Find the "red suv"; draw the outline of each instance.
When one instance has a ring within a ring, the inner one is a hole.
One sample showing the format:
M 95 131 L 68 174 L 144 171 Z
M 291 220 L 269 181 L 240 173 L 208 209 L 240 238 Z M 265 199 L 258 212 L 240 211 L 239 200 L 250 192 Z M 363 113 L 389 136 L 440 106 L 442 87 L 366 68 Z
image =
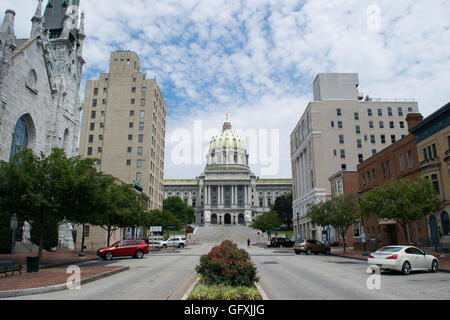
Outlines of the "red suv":
M 148 246 L 144 240 L 122 240 L 124 241 L 119 241 L 113 244 L 112 246 L 100 249 L 96 252 L 98 256 L 105 260 L 110 260 L 114 257 L 127 256 L 131 256 L 134 258 L 143 258 L 144 254 L 148 254 L 149 250 Z

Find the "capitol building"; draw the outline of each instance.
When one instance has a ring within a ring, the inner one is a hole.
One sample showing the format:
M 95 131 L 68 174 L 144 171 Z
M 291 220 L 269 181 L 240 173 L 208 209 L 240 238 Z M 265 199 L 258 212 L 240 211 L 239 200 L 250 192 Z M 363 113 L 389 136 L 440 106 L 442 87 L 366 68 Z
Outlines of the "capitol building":
M 196 214 L 195 225 L 207 227 L 234 226 L 249 226 L 256 217 L 268 211 L 277 197 L 288 194 L 292 189 L 292 179 L 261 179 L 255 176 L 249 166 L 249 156 L 245 147 L 245 140 L 232 129 L 231 123 L 227 120 L 224 124 L 222 132 L 212 138 L 206 158 L 206 169 L 195 179 L 164 179 L 164 198 L 177 196 L 184 200 L 186 204 L 195 208 Z

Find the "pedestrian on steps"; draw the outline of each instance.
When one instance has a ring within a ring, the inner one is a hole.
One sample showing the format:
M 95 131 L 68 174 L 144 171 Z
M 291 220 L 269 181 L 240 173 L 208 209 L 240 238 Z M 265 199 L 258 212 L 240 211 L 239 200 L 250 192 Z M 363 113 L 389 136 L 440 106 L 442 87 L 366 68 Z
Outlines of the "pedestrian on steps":
M 249 238 L 247 241 L 248 247 L 251 247 L 251 242 Z

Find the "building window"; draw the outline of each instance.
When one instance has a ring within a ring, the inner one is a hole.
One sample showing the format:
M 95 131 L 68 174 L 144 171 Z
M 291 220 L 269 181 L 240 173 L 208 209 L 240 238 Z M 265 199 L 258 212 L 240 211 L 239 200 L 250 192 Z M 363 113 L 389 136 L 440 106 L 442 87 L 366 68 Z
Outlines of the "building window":
M 405 169 L 404 155 L 402 154 L 401 153 L 399 158 L 400 164 L 400 171 L 405 171 L 406 167 Z
M 145 99 L 141 99 L 140 107 L 141 106 L 145 106 Z
M 340 152 L 341 159 L 345 159 L 346 158 L 345 151 L 344 149 L 341 149 Z
M 393 116 L 392 107 L 388 107 L 388 116 Z
M 100 128 L 104 128 L 104 123 L 102 122 L 100 122 Z
M 334 122 L 335 121 L 331 121 L 331 127 L 334 128 L 335 127 Z
M 138 155 L 142 155 L 143 153 L 143 147 L 138 147 L 137 155 L 138 153 Z
M 130 153 L 132 152 L 132 147 L 127 147 L 127 152 Z
M 89 143 L 93 143 L 94 137 L 93 135 L 89 135 Z
M 371 116 L 369 117 L 373 116 L 372 109 L 370 108 L 366 111 L 368 111 L 368 116 Z
M 344 144 L 344 135 L 339 135 L 339 142 L 340 144 Z
M 132 93 L 135 93 L 136 91 L 136 87 L 132 87 L 131 90 Z
M 401 107 L 398 107 L 398 116 L 402 116 L 401 117 L 403 116 L 403 111 Z
M 364 161 L 363 156 L 363 154 L 358 154 L 358 159 L 359 163 L 362 163 Z
M 99 140 L 102 141 L 103 139 L 103 135 L 99 135 Z
M 387 172 L 387 173 L 390 178 L 391 174 L 391 170 L 390 161 L 388 160 L 386 164 Z
M 355 128 L 356 130 L 356 134 L 360 134 L 361 132 L 360 127 L 358 124 Z
M 396 141 L 396 136 L 395 135 L 391 135 L 391 142 L 393 145 Z
M 408 167 L 411 168 L 413 167 L 413 159 L 412 152 L 410 149 L 407 153 L 408 161 Z
M 379 121 L 379 128 L 384 128 L 384 122 L 383 121 Z
M 98 88 L 94 88 L 94 96 L 97 96 L 98 94 Z
M 129 166 L 131 165 L 131 160 L 126 160 L 126 165 Z
M 384 144 L 386 143 L 386 139 L 385 135 L 381 135 L 380 137 L 381 139 L 381 143 Z
M 133 122 L 129 122 L 129 128 L 133 128 Z
M 130 134 L 129 136 L 128 134 L 128 140 L 131 141 L 133 137 L 134 136 Z
M 135 104 L 135 99 L 131 99 L 130 103 L 133 105 Z
M 137 172 L 136 175 L 136 182 L 141 183 L 142 172 L 141 174 L 141 172 Z
M 369 121 L 369 128 L 373 129 L 374 128 L 374 124 L 373 121 Z
M 371 143 L 374 144 L 376 143 L 376 140 L 375 135 L 371 135 L 370 137 L 371 139 Z
M 90 123 L 90 129 L 91 131 L 95 130 L 95 123 Z
M 92 106 L 95 107 L 97 106 L 97 99 L 93 99 L 92 102 Z
M 143 119 L 145 118 L 145 111 L 141 110 L 140 113 L 140 118 Z
M 399 122 L 400 128 L 405 128 L 404 122 L 402 121 Z
M 353 237 L 356 238 L 360 238 L 360 223 L 358 222 L 353 224 L 353 230 L 354 232 Z
M 134 110 L 130 110 L 130 116 L 134 116 Z
M 138 140 L 141 144 L 143 141 L 143 136 L 141 133 L 138 138 Z
M 337 116 L 341 116 L 342 115 L 342 111 L 341 108 L 337 108 Z
M 337 151 L 335 148 L 333 151 L 334 156 L 337 156 Z
M 372 176 L 373 182 L 375 185 L 376 181 L 376 174 L 375 169 L 372 169 Z
M 362 140 L 361 139 L 357 139 L 357 148 L 361 149 L 362 147 Z
M 395 128 L 394 121 L 390 121 L 389 124 L 391 129 Z
M 87 152 L 88 155 L 92 155 L 92 147 L 88 147 Z
M 144 122 L 140 122 L 139 125 L 139 130 L 142 131 L 144 130 Z
M 359 120 L 359 113 L 357 112 L 354 113 L 354 118 L 355 120 Z
M 376 149 L 372 149 L 372 156 L 375 156 L 377 154 L 377 150 Z
M 379 117 L 383 116 L 382 109 L 378 109 L 377 112 L 378 112 L 378 116 L 381 116 Z
M 384 163 L 382 163 L 381 166 L 383 177 L 384 178 L 386 178 L 386 172 Z
M 437 195 L 440 195 L 440 190 L 438 176 L 437 174 L 433 174 L 431 177 L 432 183 Z
M 137 160 L 137 168 L 141 168 L 142 166 L 142 160 Z
M 343 128 L 343 124 L 342 121 L 338 121 L 338 128 Z
M 432 144 L 433 156 L 435 158 L 437 158 L 437 151 L 436 144 Z
M 98 153 L 101 153 L 102 151 L 102 147 L 98 147 Z

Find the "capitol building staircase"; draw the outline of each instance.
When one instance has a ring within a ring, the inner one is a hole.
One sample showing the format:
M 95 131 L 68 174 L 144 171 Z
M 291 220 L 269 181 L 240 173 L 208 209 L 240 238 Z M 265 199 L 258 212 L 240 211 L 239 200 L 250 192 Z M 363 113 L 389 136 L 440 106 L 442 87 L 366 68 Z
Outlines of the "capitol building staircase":
M 255 229 L 243 226 L 228 226 L 224 226 L 216 227 L 196 227 L 191 237 L 191 241 L 194 243 L 210 243 L 219 244 L 225 240 L 230 240 L 242 246 L 247 245 L 247 241 L 249 238 L 252 244 L 259 243 L 265 243 L 267 239 L 267 235 Z

